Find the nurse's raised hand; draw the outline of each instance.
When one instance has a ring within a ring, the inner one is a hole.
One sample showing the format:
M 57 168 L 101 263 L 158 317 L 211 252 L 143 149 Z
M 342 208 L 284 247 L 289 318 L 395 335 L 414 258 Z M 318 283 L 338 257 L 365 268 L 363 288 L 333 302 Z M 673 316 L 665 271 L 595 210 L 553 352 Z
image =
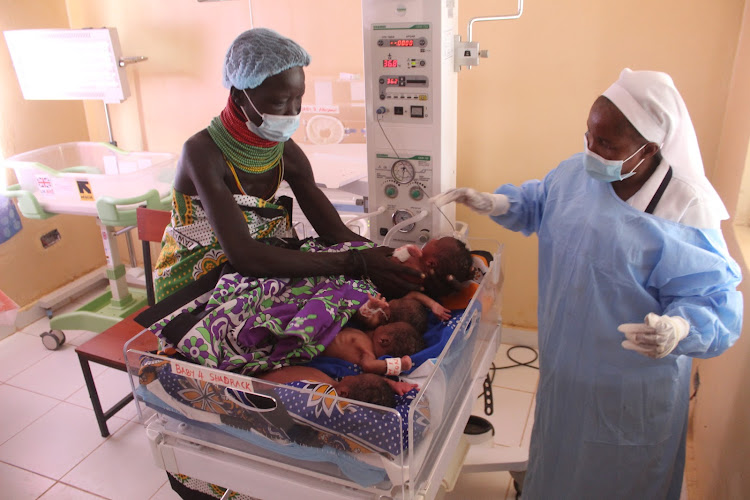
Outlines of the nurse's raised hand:
M 425 277 L 423 272 L 403 264 L 391 258 L 395 249 L 385 246 L 380 246 L 359 251 L 357 256 L 361 258 L 361 266 L 357 274 L 369 277 L 380 293 L 388 299 L 401 297 L 411 291 L 423 291 L 422 283 Z

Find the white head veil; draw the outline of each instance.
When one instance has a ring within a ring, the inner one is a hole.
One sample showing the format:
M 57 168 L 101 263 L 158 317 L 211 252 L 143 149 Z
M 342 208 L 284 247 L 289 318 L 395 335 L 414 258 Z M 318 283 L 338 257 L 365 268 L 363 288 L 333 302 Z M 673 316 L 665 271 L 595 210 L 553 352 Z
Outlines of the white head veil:
M 645 139 L 661 145 L 661 153 L 666 162 L 673 168 L 674 175 L 688 183 L 703 195 L 711 218 L 722 220 L 730 218 L 726 208 L 718 194 L 705 176 L 703 163 L 695 131 L 686 106 L 670 76 L 665 73 L 652 71 L 633 71 L 627 68 L 621 72 L 619 79 L 603 93 L 624 115 Z

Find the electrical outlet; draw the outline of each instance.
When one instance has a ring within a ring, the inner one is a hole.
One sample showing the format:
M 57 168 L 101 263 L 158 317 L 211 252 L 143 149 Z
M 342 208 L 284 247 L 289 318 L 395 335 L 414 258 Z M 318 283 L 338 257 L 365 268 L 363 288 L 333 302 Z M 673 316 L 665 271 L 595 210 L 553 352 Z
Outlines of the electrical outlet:
M 56 243 L 61 240 L 61 236 L 57 229 L 55 229 L 41 236 L 40 240 L 44 249 L 48 248 Z

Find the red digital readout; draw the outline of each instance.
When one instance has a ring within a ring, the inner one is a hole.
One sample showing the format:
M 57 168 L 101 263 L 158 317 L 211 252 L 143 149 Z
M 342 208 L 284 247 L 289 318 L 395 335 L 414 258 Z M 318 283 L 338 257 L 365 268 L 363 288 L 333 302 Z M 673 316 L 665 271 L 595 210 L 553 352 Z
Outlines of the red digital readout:
M 390 46 L 405 47 L 410 47 L 414 46 L 414 40 L 412 39 L 400 39 L 396 40 L 390 40 Z
M 385 59 L 387 60 L 383 60 L 383 67 L 386 68 L 396 68 L 398 64 L 398 60 Z
M 400 80 L 396 77 L 390 77 L 386 79 L 387 86 L 388 85 L 398 85 L 399 81 Z

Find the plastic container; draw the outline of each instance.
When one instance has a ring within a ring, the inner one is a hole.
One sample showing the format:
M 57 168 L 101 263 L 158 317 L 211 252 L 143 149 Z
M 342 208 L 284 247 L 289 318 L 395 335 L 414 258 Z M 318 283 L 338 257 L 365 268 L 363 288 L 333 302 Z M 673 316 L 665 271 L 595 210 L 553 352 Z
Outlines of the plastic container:
M 154 189 L 161 199 L 170 195 L 176 164 L 176 155 L 170 153 L 128 152 L 106 143 L 90 142 L 71 142 L 42 148 L 12 156 L 3 162 L 5 166 L 14 170 L 19 185 L 9 187 L 10 194 L 19 198 L 19 206 L 24 216 L 31 218 L 43 218 L 52 214 L 97 215 L 96 202 L 102 198 L 125 199 L 140 197 Z

